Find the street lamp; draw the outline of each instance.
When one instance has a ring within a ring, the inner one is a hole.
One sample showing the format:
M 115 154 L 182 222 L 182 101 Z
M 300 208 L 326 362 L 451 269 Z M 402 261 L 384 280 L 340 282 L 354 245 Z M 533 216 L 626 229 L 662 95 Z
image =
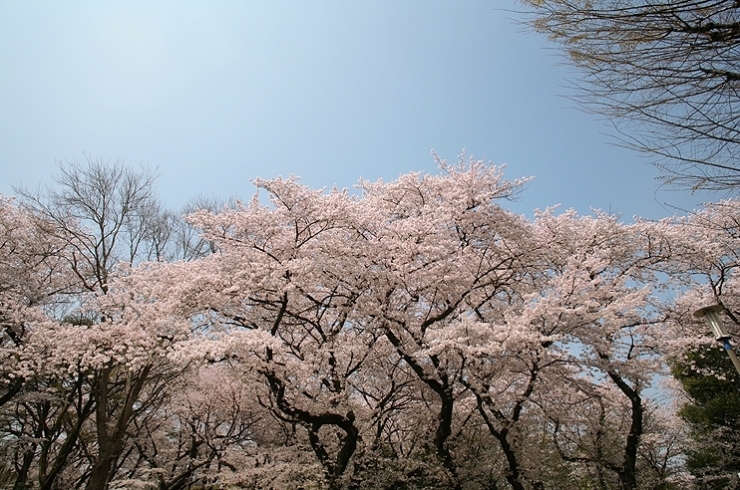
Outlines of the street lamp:
M 724 329 L 721 318 L 719 316 L 719 312 L 724 311 L 724 307 L 721 305 L 714 305 L 712 306 L 705 307 L 694 312 L 694 316 L 698 318 L 704 318 L 710 326 L 715 336 L 716 340 L 722 343 L 730 358 L 736 370 L 740 375 L 740 363 L 729 341 L 731 337 Z

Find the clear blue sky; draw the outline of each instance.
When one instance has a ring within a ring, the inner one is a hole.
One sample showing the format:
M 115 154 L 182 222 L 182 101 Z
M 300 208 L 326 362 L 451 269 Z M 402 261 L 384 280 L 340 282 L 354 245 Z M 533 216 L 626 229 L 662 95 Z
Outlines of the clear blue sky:
M 587 214 L 591 207 L 654 218 L 676 213 L 662 203 L 693 209 L 703 198 L 658 188 L 654 171 L 639 154 L 610 145 L 609 126 L 595 116 L 578 111 L 565 96 L 572 69 L 564 65 L 557 46 L 517 24 L 518 15 L 504 10 L 520 8 L 514 1 L 246 1 L 88 1 L 43 2 L 18 0 L 0 2 L 0 193 L 13 194 L 11 185 L 49 182 L 57 161 L 90 155 L 159 169 L 159 193 L 167 205 L 176 209 L 197 194 L 250 198 L 253 192 L 250 178 L 297 174 L 311 187 L 351 187 L 359 177 L 391 179 L 411 170 L 437 172 L 430 150 L 451 161 L 466 147 L 468 154 L 507 165 L 507 177 L 536 176 L 526 192 L 511 207 L 522 214 L 559 203 Z

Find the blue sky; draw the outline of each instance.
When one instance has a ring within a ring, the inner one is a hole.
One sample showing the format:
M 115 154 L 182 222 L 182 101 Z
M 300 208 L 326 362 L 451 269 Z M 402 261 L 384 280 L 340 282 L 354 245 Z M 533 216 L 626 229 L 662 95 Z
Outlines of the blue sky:
M 311 187 L 351 187 L 359 177 L 391 179 L 410 171 L 438 172 L 430 151 L 452 161 L 462 152 L 507 166 L 507 177 L 536 176 L 519 200 L 508 205 L 520 214 L 557 204 L 586 213 L 593 208 L 657 219 L 677 212 L 673 207 L 691 209 L 707 197 L 659 188 L 655 170 L 637 153 L 612 145 L 607 122 L 576 109 L 568 95 L 568 81 L 577 74 L 562 61 L 558 47 L 516 23 L 522 16 L 505 10 L 521 7 L 513 1 L 283 1 L 123 2 L 89 1 L 42 2 L 17 0 L 0 2 L 0 193 L 12 194 L 12 185 L 32 186 L 49 181 L 57 161 L 91 157 L 125 161 L 132 166 L 143 164 L 160 171 L 159 194 L 167 205 L 176 209 L 196 194 L 249 198 L 254 191 L 250 178 L 298 175 Z

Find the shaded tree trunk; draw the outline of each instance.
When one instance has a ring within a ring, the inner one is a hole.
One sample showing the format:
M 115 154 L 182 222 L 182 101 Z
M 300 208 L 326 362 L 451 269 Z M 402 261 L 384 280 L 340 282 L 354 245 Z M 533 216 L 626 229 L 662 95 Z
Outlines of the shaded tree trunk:
M 126 376 L 126 384 L 125 397 L 118 417 L 115 421 L 110 413 L 111 407 L 111 400 L 109 399 L 111 370 L 107 368 L 101 371 L 98 377 L 96 389 L 97 401 L 96 422 L 98 449 L 98 454 L 92 469 L 86 488 L 88 490 L 105 490 L 113 475 L 114 464 L 123 450 L 127 429 L 134 412 L 134 404 L 138 399 L 144 384 L 148 381 L 152 366 L 147 364 L 135 377 L 130 374 Z M 114 421 L 115 425 L 111 428 L 110 423 Z

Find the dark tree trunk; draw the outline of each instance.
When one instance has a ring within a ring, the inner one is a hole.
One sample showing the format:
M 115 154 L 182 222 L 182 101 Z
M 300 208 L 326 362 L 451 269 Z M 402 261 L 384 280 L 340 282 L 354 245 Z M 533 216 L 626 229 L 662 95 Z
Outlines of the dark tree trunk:
M 97 400 L 96 423 L 98 443 L 98 454 L 85 490 L 106 490 L 112 476 L 114 465 L 123 450 L 126 435 L 126 431 L 134 413 L 133 407 L 149 377 L 152 366 L 147 364 L 141 371 L 127 379 L 126 382 L 131 384 L 125 393 L 125 398 L 120 411 L 113 427 L 109 427 L 112 418 L 109 412 L 109 397 L 111 370 L 107 368 L 102 370 L 98 377 L 96 390 Z
M 629 386 L 619 374 L 613 371 L 609 371 L 608 374 L 618 387 L 629 399 L 631 403 L 631 422 L 630 429 L 625 443 L 622 467 L 618 473 L 619 478 L 622 490 L 633 490 L 637 489 L 637 473 L 636 469 L 637 461 L 637 455 L 639 444 L 643 431 L 643 412 L 642 401 L 639 392 Z

